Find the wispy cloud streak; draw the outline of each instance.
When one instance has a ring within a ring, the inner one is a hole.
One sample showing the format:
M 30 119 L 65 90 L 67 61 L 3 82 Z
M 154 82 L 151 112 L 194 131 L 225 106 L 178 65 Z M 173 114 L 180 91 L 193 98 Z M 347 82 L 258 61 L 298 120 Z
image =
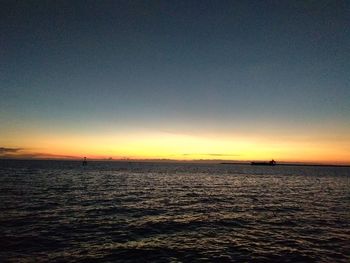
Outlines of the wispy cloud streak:
M 50 153 L 32 152 L 28 151 L 28 149 L 20 148 L 16 148 L 0 147 L 0 157 L 5 158 L 10 158 L 31 159 L 78 159 L 82 157 L 67 155 L 52 154 Z
M 0 155 L 3 154 L 9 154 L 18 152 L 19 151 L 23 149 L 21 148 L 14 148 L 0 147 Z
M 222 157 L 241 156 L 238 154 L 228 154 L 212 153 L 186 153 L 182 155 L 185 156 L 189 156 L 198 155 L 207 156 Z

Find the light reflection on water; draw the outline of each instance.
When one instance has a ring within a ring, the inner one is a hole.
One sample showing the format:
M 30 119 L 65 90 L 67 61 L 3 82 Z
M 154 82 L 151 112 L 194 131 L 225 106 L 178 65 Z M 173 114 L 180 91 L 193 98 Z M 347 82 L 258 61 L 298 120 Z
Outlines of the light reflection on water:
M 350 168 L 302 167 L 277 166 L 273 167 L 257 167 L 246 165 L 227 165 L 91 162 L 84 168 L 80 162 L 36 161 L 0 161 L 0 259 L 16 262 L 27 261 L 112 261 L 158 261 L 162 262 L 181 261 L 259 262 L 263 261 L 290 262 L 350 262 Z

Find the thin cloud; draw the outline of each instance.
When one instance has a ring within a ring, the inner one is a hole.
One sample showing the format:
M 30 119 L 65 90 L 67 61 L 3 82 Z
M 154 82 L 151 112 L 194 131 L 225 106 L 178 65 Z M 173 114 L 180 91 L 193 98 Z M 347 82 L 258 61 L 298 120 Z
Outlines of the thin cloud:
M 0 147 L 0 154 L 8 154 L 15 153 L 23 149 L 19 148 L 14 148 Z
M 28 152 L 28 149 L 18 148 L 17 148 L 0 147 L 0 157 L 3 158 L 27 159 L 46 159 L 44 158 L 51 159 L 77 159 L 82 157 L 73 156 L 69 155 L 63 155 L 46 153 L 38 152 Z
M 49 154 L 47 154 L 49 153 L 21 153 L 17 154 L 5 154 L 1 156 L 7 158 L 26 159 L 80 159 L 81 157 L 74 156 L 68 155 Z
M 197 155 L 208 156 L 223 157 L 239 156 L 241 155 L 237 154 L 228 154 L 212 153 L 186 153 L 182 155 L 184 156 L 188 156 Z
M 47 153 L 31 153 L 26 155 L 29 157 L 34 158 L 55 158 L 53 159 L 58 158 L 69 159 L 73 159 L 82 158 L 80 157 L 68 155 L 51 154 Z

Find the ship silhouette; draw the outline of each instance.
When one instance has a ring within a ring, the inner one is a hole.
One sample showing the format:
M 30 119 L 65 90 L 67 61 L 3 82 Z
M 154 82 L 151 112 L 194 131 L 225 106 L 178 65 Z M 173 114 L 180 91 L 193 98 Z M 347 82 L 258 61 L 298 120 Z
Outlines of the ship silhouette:
M 272 166 L 276 165 L 276 161 L 272 159 L 271 161 L 261 162 L 251 162 L 251 165 L 259 165 Z

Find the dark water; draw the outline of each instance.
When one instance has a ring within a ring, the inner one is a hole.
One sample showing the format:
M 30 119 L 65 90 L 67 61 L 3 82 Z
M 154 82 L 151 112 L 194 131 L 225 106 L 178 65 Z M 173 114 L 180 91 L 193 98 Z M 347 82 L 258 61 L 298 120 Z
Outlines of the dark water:
M 350 168 L 304 167 L 259 167 L 240 165 L 173 164 L 98 162 L 82 167 L 80 162 L 36 161 L 0 161 L 0 262 L 77 262 L 81 261 L 102 262 L 193 262 L 197 261 L 236 262 L 350 262 Z

